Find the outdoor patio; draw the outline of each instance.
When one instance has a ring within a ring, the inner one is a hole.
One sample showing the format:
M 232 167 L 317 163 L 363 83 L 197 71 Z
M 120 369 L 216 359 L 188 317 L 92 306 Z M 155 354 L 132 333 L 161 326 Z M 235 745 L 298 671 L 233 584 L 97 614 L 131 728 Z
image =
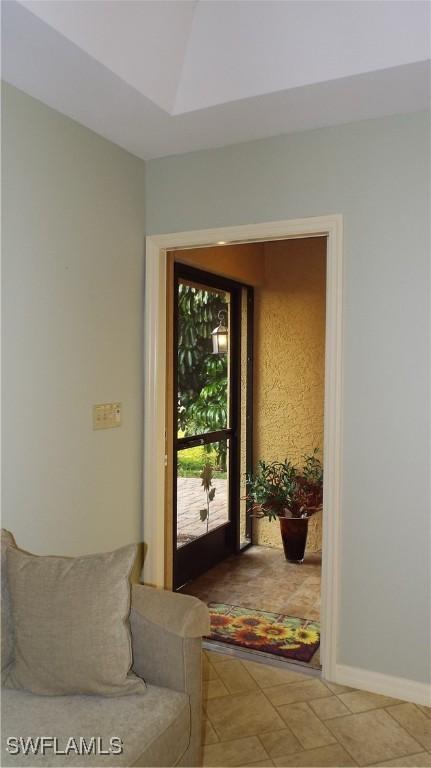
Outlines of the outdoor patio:
M 202 479 L 193 477 L 179 477 L 177 483 L 177 547 L 180 547 L 207 533 L 207 521 L 202 522 L 200 518 L 200 510 L 206 508 L 206 494 L 202 486 Z M 228 521 L 229 512 L 228 501 L 228 480 L 214 478 L 212 484 L 216 491 L 214 499 L 210 504 L 210 510 L 208 530 L 211 531 Z

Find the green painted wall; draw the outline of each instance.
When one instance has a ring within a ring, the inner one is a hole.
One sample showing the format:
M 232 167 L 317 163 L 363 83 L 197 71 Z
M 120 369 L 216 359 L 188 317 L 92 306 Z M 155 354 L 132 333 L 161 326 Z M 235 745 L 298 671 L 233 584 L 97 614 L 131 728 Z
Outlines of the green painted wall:
M 153 161 L 145 166 L 145 215 L 148 234 L 335 213 L 344 215 L 344 372 L 341 610 L 339 662 L 425 683 L 430 675 L 429 354 L 429 116 L 416 114 L 363 122 Z M 107 549 L 141 537 L 142 274 L 144 226 L 144 163 L 15 89 L 3 85 L 3 441 L 3 524 L 12 529 L 21 545 L 38 551 L 71 553 Z M 123 428 L 98 434 L 91 431 L 91 404 L 120 399 L 125 405 Z
M 19 545 L 37 553 L 75 555 L 111 549 L 141 539 L 142 331 L 142 309 L 144 242 L 144 163 L 90 131 L 13 88 L 2 83 L 2 300 L 3 352 L 2 411 L 3 443 L 2 524 L 13 532 Z M 95 432 L 92 428 L 92 404 L 116 401 L 123 402 L 123 423 L 120 428 Z
M 429 115 L 422 113 L 361 122 L 151 161 L 146 166 L 146 232 L 161 233 L 327 214 L 344 214 L 344 370 L 340 641 L 338 657 L 339 663 L 422 682 L 430 680 L 430 623 L 429 384 L 429 196 L 430 134 Z

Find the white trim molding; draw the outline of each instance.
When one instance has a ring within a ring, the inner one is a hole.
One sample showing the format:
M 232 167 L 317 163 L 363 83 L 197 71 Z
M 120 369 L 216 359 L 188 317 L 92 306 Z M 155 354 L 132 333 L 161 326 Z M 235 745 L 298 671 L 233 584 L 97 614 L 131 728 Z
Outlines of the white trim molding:
M 410 680 L 391 676 L 358 668 L 337 664 L 335 671 L 335 682 L 341 685 L 347 685 L 350 687 L 368 691 L 374 693 L 426 706 L 431 706 L 431 685 Z
M 145 582 L 163 588 L 165 576 L 164 547 L 165 525 L 165 420 L 166 370 L 166 251 L 171 249 L 205 247 L 223 242 L 228 244 L 304 237 L 327 236 L 327 284 L 326 307 L 324 436 L 324 483 L 322 593 L 322 640 L 321 657 L 323 674 L 326 679 L 335 681 L 338 626 L 339 582 L 339 562 L 341 479 L 342 360 L 343 355 L 342 332 L 342 283 L 342 216 L 337 214 L 326 216 L 152 236 L 146 237 L 145 294 L 145 360 L 143 500 L 143 530 L 145 553 L 142 577 Z
M 144 567 L 145 583 L 156 586 L 164 586 L 164 496 L 165 474 L 165 393 L 166 371 L 166 262 L 165 251 L 161 254 L 159 248 L 147 238 L 144 291 L 145 295 L 144 322 L 144 424 L 143 447 L 144 458 L 143 477 L 143 497 L 144 519 L 143 529 L 144 549 Z

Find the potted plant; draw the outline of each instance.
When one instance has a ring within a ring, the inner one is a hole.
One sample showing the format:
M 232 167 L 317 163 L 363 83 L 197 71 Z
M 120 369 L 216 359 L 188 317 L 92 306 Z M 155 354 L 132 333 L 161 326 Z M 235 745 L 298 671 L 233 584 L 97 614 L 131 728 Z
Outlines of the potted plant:
M 251 509 L 255 517 L 272 520 L 279 519 L 284 551 L 287 561 L 299 563 L 303 562 L 308 530 L 308 521 L 313 514 L 322 508 L 323 498 L 323 467 L 317 455 L 317 447 L 312 454 L 304 456 L 304 462 L 302 468 L 297 467 L 287 459 L 283 462 L 271 462 L 259 461 L 257 472 L 247 476 L 248 492 L 246 498 L 251 504 Z

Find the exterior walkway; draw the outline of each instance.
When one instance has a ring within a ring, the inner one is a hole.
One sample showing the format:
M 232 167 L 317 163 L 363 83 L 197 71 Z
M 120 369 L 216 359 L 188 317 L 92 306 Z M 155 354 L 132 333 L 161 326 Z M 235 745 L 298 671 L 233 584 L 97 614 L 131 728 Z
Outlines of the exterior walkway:
M 206 494 L 203 488 L 201 479 L 192 477 L 179 477 L 177 483 L 177 546 L 180 547 L 207 533 L 207 521 L 201 522 L 199 511 L 206 507 Z M 211 531 L 228 521 L 228 479 L 215 479 L 211 482 L 216 490 L 214 499 L 210 504 L 210 510 L 208 531 Z

